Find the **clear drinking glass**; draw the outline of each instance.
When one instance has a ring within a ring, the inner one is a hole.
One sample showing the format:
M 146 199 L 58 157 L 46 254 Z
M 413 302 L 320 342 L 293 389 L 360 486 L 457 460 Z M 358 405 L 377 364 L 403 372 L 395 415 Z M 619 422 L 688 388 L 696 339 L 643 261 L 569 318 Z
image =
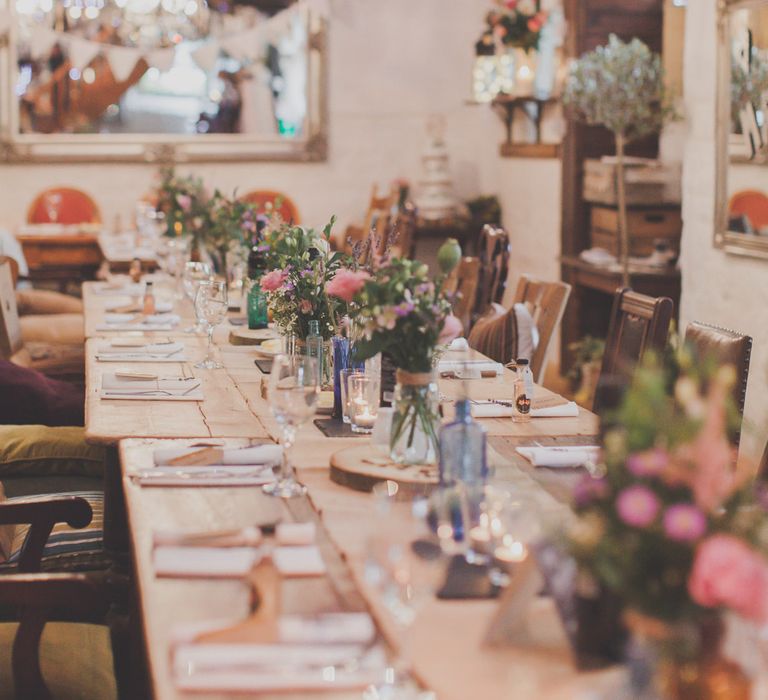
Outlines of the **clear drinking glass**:
M 221 281 L 208 280 L 200 282 L 195 299 L 195 309 L 198 320 L 205 323 L 208 335 L 207 354 L 205 359 L 194 366 L 198 368 L 211 369 L 221 368 L 222 364 L 214 359 L 213 342 L 213 336 L 214 328 L 225 320 L 228 310 L 227 282 Z
M 174 279 L 175 298 L 180 299 L 184 296 L 181 286 L 182 275 L 186 264 L 190 260 L 191 252 L 191 239 L 187 237 L 176 237 L 168 240 L 166 244 L 167 251 L 166 264 L 166 270 Z
M 210 279 L 212 274 L 211 266 L 207 263 L 199 262 L 187 262 L 184 267 L 182 278 L 183 290 L 188 299 L 194 304 L 198 288 L 201 282 Z M 205 325 L 199 318 L 196 324 L 185 329 L 184 332 L 191 333 L 201 333 L 205 332 Z
M 349 378 L 353 375 L 357 375 L 364 376 L 364 372 L 360 370 L 352 368 L 345 368 L 340 371 L 340 377 L 341 399 L 343 416 L 342 414 L 343 423 L 350 424 L 349 407 L 349 399 L 348 386 Z
M 348 400 L 350 424 L 353 432 L 371 434 L 375 424 L 380 402 L 379 383 L 374 377 L 364 374 L 352 374 L 348 380 Z
M 281 473 L 279 479 L 263 487 L 263 491 L 270 495 L 285 498 L 300 496 L 306 493 L 306 487 L 296 481 L 290 457 L 290 450 L 294 444 L 298 428 L 309 421 L 315 415 L 320 388 L 317 367 L 317 359 L 300 355 L 277 355 L 274 360 L 269 378 L 268 397 L 270 408 L 282 430 L 283 460 Z

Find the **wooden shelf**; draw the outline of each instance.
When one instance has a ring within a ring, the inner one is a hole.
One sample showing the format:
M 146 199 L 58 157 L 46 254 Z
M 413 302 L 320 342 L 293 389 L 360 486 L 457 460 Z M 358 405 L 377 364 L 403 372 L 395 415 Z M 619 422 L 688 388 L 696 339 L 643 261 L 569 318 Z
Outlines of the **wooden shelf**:
M 561 148 L 560 144 L 537 143 L 503 143 L 500 147 L 500 156 L 508 158 L 540 158 L 544 159 L 559 158 L 561 153 Z
M 502 157 L 543 158 L 558 158 L 560 154 L 560 144 L 542 143 L 541 138 L 541 129 L 543 117 L 546 107 L 560 102 L 557 98 L 540 99 L 533 96 L 516 96 L 501 94 L 490 103 L 494 110 L 500 117 L 505 126 L 506 134 L 506 141 L 500 145 L 500 153 Z M 522 113 L 533 124 L 535 131 L 535 141 L 531 143 L 516 143 L 513 139 L 513 129 L 516 112 Z

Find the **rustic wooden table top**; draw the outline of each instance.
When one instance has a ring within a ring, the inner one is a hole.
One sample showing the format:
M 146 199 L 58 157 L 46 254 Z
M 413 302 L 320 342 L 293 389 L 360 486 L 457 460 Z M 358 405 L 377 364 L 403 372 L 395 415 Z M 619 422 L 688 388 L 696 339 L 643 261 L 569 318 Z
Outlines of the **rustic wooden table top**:
M 333 484 L 327 476 L 332 453 L 360 443 L 360 438 L 326 438 L 312 423 L 299 430 L 293 457 L 299 479 L 309 487 L 308 498 L 287 502 L 269 500 L 256 488 L 145 488 L 130 479 L 131 472 L 152 466 L 152 452 L 160 439 L 175 439 L 175 444 L 193 444 L 197 439 L 226 438 L 233 447 L 278 436 L 278 429 L 261 392 L 263 376 L 255 364 L 253 347 L 227 345 L 228 330 L 222 327 L 217 335 L 217 351 L 225 366 L 222 370 L 193 370 L 202 381 L 205 400 L 199 403 L 152 401 L 104 401 L 98 397 L 103 372 L 124 368 L 180 376 L 181 363 L 101 363 L 94 357 L 101 338 L 93 337 L 87 343 L 86 429 L 89 441 L 120 445 L 124 489 L 154 694 L 159 699 L 187 697 L 175 688 L 169 656 L 175 629 L 181 624 L 216 618 L 239 619 L 249 615 L 249 586 L 235 581 L 155 579 L 152 561 L 152 532 L 162 529 L 221 530 L 256 523 L 265 508 L 283 508 L 285 519 L 316 520 L 322 526 L 318 542 L 329 570 L 327 578 L 282 583 L 282 610 L 298 612 L 369 609 L 390 647 L 399 648 L 403 638 L 364 576 L 366 556 L 375 524 L 371 516 L 374 497 Z M 551 600 L 543 598 L 530 608 L 527 624 L 538 633 L 542 646 L 486 647 L 482 641 L 498 607 L 498 601 L 443 601 L 427 599 L 409 633 L 408 653 L 415 675 L 442 700 L 508 697 L 566 699 L 605 683 L 605 675 L 576 673 Z M 583 410 L 576 418 L 533 419 L 522 425 L 507 419 L 484 419 L 497 479 L 519 497 L 529 500 L 548 523 L 560 523 L 569 516 L 568 499 L 577 471 L 534 469 L 513 450 L 520 444 L 587 444 L 596 441 L 597 418 Z M 500 378 L 467 381 L 471 397 L 511 398 L 511 373 Z M 185 370 L 205 353 L 205 340 L 189 335 L 184 340 L 189 360 Z M 440 380 L 440 392 L 447 398 L 462 391 L 459 380 Z M 107 297 L 86 296 L 86 316 L 97 313 Z M 334 700 L 358 698 L 360 693 L 323 693 Z M 552 399 L 552 393 L 537 387 L 537 398 Z M 307 692 L 287 697 L 307 698 Z

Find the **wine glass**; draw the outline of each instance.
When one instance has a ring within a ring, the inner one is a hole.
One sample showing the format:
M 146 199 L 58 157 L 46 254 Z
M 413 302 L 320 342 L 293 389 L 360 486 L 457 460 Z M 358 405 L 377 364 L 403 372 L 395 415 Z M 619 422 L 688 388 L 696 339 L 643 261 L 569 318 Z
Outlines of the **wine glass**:
M 434 594 L 444 579 L 447 560 L 428 527 L 429 503 L 423 498 L 409 499 L 395 481 L 383 481 L 373 488 L 376 519 L 375 529 L 367 547 L 369 555 L 365 571 L 366 582 L 376 588 L 398 631 L 398 655 L 384 671 L 384 682 L 368 687 L 363 695 L 364 700 L 405 700 L 429 698 L 432 694 L 420 691 L 413 681 L 410 669 L 410 644 L 413 635 L 409 633 L 420 609 Z
M 210 279 L 212 274 L 211 267 L 208 263 L 198 262 L 186 262 L 182 276 L 182 283 L 185 294 L 190 301 L 194 304 L 198 288 L 201 282 Z M 184 332 L 191 333 L 203 333 L 205 330 L 204 323 L 198 318 L 197 323 L 184 330 Z
M 206 358 L 194 366 L 198 368 L 211 369 L 221 368 L 222 364 L 214 359 L 213 352 L 213 336 L 214 328 L 225 320 L 228 310 L 227 283 L 224 281 L 206 280 L 200 282 L 195 299 L 195 310 L 199 321 L 206 324 L 208 339 Z
M 306 488 L 295 480 L 289 453 L 295 441 L 297 429 L 314 416 L 320 390 L 316 358 L 297 355 L 279 355 L 274 358 L 269 380 L 268 397 L 271 410 L 282 430 L 283 460 L 282 471 L 278 480 L 263 487 L 263 491 L 270 495 L 286 498 L 301 496 L 306 492 Z

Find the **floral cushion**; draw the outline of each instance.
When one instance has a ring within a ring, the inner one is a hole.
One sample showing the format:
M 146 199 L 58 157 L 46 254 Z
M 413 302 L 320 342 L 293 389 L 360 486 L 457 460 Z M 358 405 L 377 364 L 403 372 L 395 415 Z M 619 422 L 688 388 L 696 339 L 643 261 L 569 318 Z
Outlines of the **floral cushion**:
M 93 511 L 92 521 L 86 528 L 74 529 L 61 522 L 55 526 L 44 548 L 41 564 L 41 571 L 91 571 L 107 568 L 110 562 L 103 546 L 103 492 L 71 492 L 66 494 L 50 494 L 55 495 L 79 496 L 87 500 Z M 10 572 L 17 567 L 22 547 L 29 529 L 28 525 L 17 525 L 15 529 L 10 549 L 10 556 L 0 566 L 0 572 Z M 23 502 L 40 498 L 40 496 L 6 499 L 8 503 Z

